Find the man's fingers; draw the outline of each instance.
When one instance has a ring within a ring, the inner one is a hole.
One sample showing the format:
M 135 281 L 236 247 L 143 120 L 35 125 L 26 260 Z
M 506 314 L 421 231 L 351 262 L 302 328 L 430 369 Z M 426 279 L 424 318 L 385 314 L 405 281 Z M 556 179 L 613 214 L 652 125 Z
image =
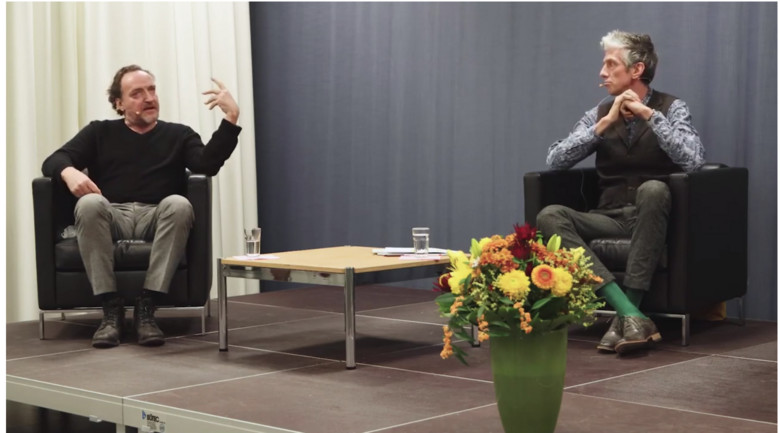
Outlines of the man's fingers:
M 212 77 L 211 80 L 215 82 L 219 88 L 219 89 L 224 90 L 225 88 L 224 84 L 220 81 L 215 78 Z

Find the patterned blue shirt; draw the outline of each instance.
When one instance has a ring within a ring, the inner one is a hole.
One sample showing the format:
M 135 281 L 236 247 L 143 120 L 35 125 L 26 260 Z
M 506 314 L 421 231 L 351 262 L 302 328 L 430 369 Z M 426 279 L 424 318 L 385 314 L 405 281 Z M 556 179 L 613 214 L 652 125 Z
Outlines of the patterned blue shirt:
M 667 153 L 672 161 L 687 172 L 693 171 L 704 165 L 704 149 L 698 134 L 691 122 L 691 115 L 686 103 L 679 98 L 671 103 L 666 116 L 655 110 L 648 121 L 649 127 L 656 135 L 659 147 Z M 572 132 L 564 139 L 556 141 L 549 147 L 546 163 L 551 169 L 568 169 L 594 152 L 603 138 L 595 134 L 595 126 L 598 119 L 597 114 L 598 106 L 585 113 L 585 116 L 576 123 Z M 646 105 L 652 94 L 651 88 L 642 102 Z M 629 131 L 633 131 L 633 124 L 638 120 L 635 118 L 627 124 Z

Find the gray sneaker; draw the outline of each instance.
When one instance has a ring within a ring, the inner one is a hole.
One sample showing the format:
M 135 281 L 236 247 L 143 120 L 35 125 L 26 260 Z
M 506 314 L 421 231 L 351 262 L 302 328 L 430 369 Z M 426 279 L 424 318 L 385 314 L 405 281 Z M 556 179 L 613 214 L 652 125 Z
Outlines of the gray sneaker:
M 164 344 L 165 342 L 163 333 L 156 323 L 154 318 L 155 306 L 151 298 L 140 297 L 136 299 L 134 314 L 134 323 L 138 337 L 138 344 L 146 346 L 158 346 Z
M 103 313 L 103 317 L 98 329 L 94 334 L 92 340 L 92 346 L 96 348 L 109 348 L 119 346 L 123 331 L 125 315 L 124 306 L 124 298 L 118 297 L 102 304 Z

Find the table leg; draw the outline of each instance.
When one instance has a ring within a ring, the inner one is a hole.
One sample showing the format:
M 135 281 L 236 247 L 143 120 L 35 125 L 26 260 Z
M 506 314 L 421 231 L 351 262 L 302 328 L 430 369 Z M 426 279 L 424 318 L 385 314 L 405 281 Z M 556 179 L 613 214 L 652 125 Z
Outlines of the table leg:
M 227 303 L 226 278 L 220 257 L 217 261 L 218 296 L 218 317 L 219 351 L 228 351 L 228 340 L 227 317 Z
M 345 323 L 346 360 L 346 369 L 356 369 L 355 352 L 355 279 L 354 268 L 349 267 L 345 271 L 345 281 L 344 285 L 345 307 L 344 311 Z

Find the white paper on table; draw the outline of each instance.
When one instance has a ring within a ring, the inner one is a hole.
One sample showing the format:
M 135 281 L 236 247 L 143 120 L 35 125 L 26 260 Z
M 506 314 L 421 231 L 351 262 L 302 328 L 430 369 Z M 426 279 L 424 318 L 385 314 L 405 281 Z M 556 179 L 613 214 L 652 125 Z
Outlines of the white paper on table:
M 266 260 L 279 259 L 279 256 L 277 256 L 269 254 L 260 254 L 262 255 L 254 256 L 240 255 L 236 256 L 232 256 L 231 258 L 237 260 L 247 260 L 251 261 L 256 260 Z
M 392 256 L 401 256 L 407 254 L 414 254 L 415 252 L 413 248 L 399 247 L 386 247 L 379 249 L 373 249 L 372 252 L 377 255 Z M 446 254 L 448 249 L 434 248 L 429 248 L 429 254 Z
M 442 259 L 446 257 L 446 255 L 440 254 L 404 254 L 399 257 L 399 259 L 404 260 L 438 260 Z

